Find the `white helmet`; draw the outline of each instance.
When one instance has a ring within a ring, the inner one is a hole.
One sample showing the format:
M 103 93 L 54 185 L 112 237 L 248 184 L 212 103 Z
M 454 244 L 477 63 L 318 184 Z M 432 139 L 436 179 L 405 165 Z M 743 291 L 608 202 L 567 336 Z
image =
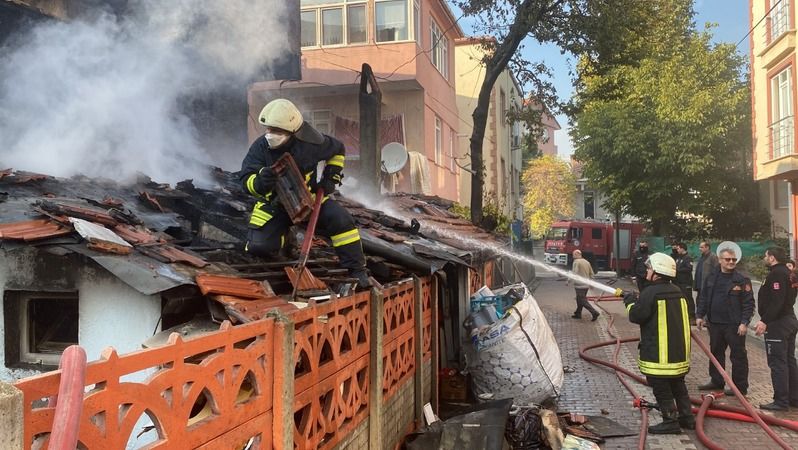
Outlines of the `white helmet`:
M 286 99 L 275 99 L 264 106 L 259 116 L 259 122 L 265 126 L 279 129 L 287 131 L 293 134 L 299 139 L 303 141 L 315 144 L 321 144 L 325 141 L 323 135 L 316 130 L 309 124 L 305 122 L 299 109 L 290 101 Z
M 676 276 L 676 264 L 673 258 L 666 254 L 659 252 L 650 255 L 646 263 L 646 266 L 651 268 L 657 274 L 673 278 Z

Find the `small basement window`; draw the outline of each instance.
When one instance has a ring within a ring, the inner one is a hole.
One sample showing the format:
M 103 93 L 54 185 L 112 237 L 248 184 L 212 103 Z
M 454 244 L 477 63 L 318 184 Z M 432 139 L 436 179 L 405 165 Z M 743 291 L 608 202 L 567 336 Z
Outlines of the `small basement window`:
M 59 364 L 61 355 L 68 346 L 78 344 L 78 293 L 59 293 L 16 291 L 6 291 L 4 302 L 5 324 L 6 366 L 22 363 L 55 366 Z

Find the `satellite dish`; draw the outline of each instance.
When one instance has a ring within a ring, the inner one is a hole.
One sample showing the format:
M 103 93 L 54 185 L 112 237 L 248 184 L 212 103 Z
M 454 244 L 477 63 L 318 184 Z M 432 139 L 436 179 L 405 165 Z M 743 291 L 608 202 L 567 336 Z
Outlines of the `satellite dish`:
M 719 244 L 716 250 L 716 256 L 720 257 L 721 252 L 728 249 L 734 252 L 736 257 L 739 262 L 742 258 L 742 251 L 740 247 L 737 243 L 730 241 L 724 241 Z
M 406 148 L 403 144 L 396 142 L 392 142 L 385 145 L 381 150 L 381 165 L 382 171 L 391 174 L 398 172 L 405 166 L 408 160 L 408 153 Z

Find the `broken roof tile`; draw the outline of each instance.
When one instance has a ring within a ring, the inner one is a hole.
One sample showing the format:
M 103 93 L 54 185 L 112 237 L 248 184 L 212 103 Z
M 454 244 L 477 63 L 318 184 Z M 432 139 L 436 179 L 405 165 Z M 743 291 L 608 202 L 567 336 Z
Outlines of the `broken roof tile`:
M 207 266 L 209 263 L 201 258 L 190 254 L 170 245 L 167 244 L 163 245 L 156 245 L 146 246 L 142 245 L 137 247 L 138 250 L 146 255 L 164 262 L 169 262 L 173 263 L 177 262 L 181 262 L 200 268 Z
M 284 269 L 290 280 L 298 292 L 313 291 L 323 291 L 328 290 L 328 286 L 323 282 L 316 278 L 307 267 L 301 271 L 301 277 L 298 276 L 296 269 L 287 265 Z
M 0 224 L 0 240 L 8 239 L 9 240 L 22 240 L 27 242 L 65 235 L 72 233 L 73 229 L 45 219 L 36 219 L 36 220 L 16 222 L 4 224 Z
M 269 311 L 276 310 L 280 311 L 288 315 L 298 310 L 297 306 L 292 304 L 280 297 L 275 296 L 267 298 L 257 299 L 248 299 L 226 295 L 215 295 L 210 297 L 225 306 L 226 311 L 230 312 L 229 308 L 234 310 L 240 314 L 232 314 L 237 318 L 241 316 L 249 321 L 259 320 L 265 317 Z
M 86 207 L 70 203 L 55 201 L 42 201 L 40 205 L 42 209 L 52 214 L 60 215 L 78 218 L 112 227 L 116 226 L 118 222 L 106 212 L 95 208 Z
M 196 282 L 201 291 L 204 295 L 212 294 L 233 296 L 252 299 L 267 298 L 274 296 L 274 293 L 268 283 L 242 278 L 230 276 L 216 275 L 204 273 L 196 275 Z
M 127 242 L 134 245 L 145 244 L 153 244 L 159 241 L 153 233 L 143 227 L 137 227 L 125 224 L 121 224 L 114 227 L 114 231 Z

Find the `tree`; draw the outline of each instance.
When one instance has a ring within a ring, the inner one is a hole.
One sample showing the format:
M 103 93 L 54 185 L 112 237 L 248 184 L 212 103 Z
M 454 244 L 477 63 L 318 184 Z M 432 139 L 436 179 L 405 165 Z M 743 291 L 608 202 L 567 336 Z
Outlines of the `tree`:
M 728 186 L 750 186 L 750 164 L 743 155 L 750 152 L 750 142 L 740 137 L 750 130 L 750 98 L 743 59 L 730 44 L 712 44 L 709 30 L 697 31 L 693 24 L 691 2 L 687 0 L 650 0 L 649 33 L 619 33 L 607 36 L 601 48 L 615 49 L 607 55 L 588 55 L 580 61 L 578 91 L 572 110 L 576 123 L 571 132 L 575 147 L 575 158 L 583 163 L 584 175 L 608 195 L 605 207 L 650 220 L 654 234 L 665 234 L 677 211 L 708 216 L 721 210 L 726 214 L 741 203 L 742 195 Z
M 492 89 L 499 75 L 513 62 L 521 83 L 531 90 L 535 98 L 543 104 L 553 106 L 556 101 L 556 95 L 553 86 L 548 80 L 550 73 L 545 64 L 523 61 L 517 53 L 522 41 L 529 36 L 541 43 L 552 43 L 567 51 L 577 51 L 583 48 L 583 31 L 589 3 L 600 2 L 596 0 L 455 0 L 452 2 L 467 15 L 478 16 L 480 24 L 474 34 L 482 33 L 487 36 L 482 42 L 486 55 L 484 61 L 485 75 L 478 97 L 477 105 L 473 113 L 473 129 L 470 142 L 472 176 L 471 203 L 471 221 L 478 226 L 482 221 L 482 209 L 484 174 L 482 149 Z M 617 3 L 630 0 L 614 0 Z M 613 0 L 600 0 L 609 2 Z
M 576 179 L 567 163 L 554 156 L 544 155 L 539 158 L 532 160 L 524 171 L 522 179 L 526 189 L 523 202 L 526 219 L 529 223 L 530 234 L 534 237 L 542 237 L 554 221 L 560 217 L 573 215 L 574 210 L 576 187 Z

